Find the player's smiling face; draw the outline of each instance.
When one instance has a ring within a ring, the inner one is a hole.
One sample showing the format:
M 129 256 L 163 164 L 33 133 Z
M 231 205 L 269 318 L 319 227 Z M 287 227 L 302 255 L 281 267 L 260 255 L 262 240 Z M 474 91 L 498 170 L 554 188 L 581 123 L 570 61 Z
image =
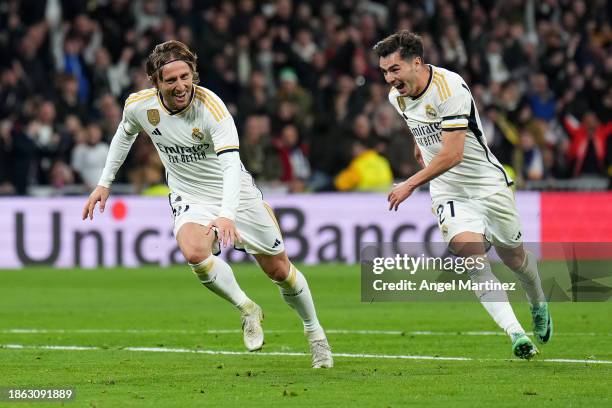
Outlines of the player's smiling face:
M 164 103 L 169 110 L 179 110 L 185 108 L 189 103 L 193 89 L 193 74 L 188 64 L 180 59 L 169 63 L 162 67 L 161 79 L 158 84 Z
M 419 57 L 415 57 L 411 61 L 407 61 L 400 56 L 400 52 L 397 51 L 384 57 L 380 57 L 379 61 L 379 65 L 386 82 L 390 84 L 397 89 L 402 96 L 416 96 L 421 91 L 418 88 L 417 83 L 419 70 L 423 65 Z

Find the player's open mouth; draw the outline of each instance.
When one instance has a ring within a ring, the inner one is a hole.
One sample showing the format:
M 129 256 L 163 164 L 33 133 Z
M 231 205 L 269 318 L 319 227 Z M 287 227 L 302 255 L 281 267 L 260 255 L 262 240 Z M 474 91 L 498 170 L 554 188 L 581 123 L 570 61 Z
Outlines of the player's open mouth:
M 186 91 L 181 94 L 174 94 L 175 101 L 179 103 L 184 103 L 186 99 L 187 95 L 187 93 Z
M 394 85 L 394 87 L 402 94 L 406 92 L 407 90 L 407 88 L 404 82 L 400 82 Z

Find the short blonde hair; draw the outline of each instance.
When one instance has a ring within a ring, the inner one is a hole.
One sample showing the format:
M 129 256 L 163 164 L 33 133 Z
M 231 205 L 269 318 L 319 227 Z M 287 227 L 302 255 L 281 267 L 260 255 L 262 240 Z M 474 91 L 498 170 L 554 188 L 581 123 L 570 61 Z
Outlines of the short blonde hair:
M 162 79 L 162 68 L 169 63 L 179 60 L 185 62 L 190 67 L 193 77 L 193 84 L 199 83 L 199 75 L 197 71 L 197 55 L 190 50 L 183 42 L 172 40 L 157 45 L 149 55 L 146 62 L 146 72 L 149 78 L 156 87 Z

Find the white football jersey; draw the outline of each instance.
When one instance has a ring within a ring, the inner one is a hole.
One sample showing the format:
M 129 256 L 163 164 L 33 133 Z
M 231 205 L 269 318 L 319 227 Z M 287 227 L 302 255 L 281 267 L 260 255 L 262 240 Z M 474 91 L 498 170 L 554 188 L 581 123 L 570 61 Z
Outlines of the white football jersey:
M 429 182 L 432 198 L 443 196 L 453 196 L 469 198 L 482 198 L 493 194 L 513 184 L 500 163 L 487 146 L 480 119 L 468 87 L 458 74 L 445 69 L 430 65 L 430 76 L 426 88 L 417 97 L 401 96 L 394 87 L 389 94 L 389 100 L 405 120 L 426 164 L 430 162 L 440 151 L 442 147 L 441 131 L 467 130 L 462 162 Z
M 141 131 L 147 132 L 160 156 L 166 171 L 167 184 L 173 193 L 190 196 L 197 199 L 199 203 L 220 204 L 223 196 L 223 170 L 218 156 L 225 153 L 238 152 L 239 142 L 237 131 L 231 115 L 220 98 L 211 91 L 201 86 L 195 86 L 191 101 L 187 107 L 177 112 L 169 112 L 163 104 L 156 89 L 152 88 L 132 94 L 126 100 L 122 122 L 119 126 L 125 135 L 136 135 Z M 261 193 L 255 185 L 252 177 L 241 163 L 240 202 L 243 205 L 255 198 L 261 199 Z M 112 180 L 102 180 L 101 185 L 110 184 Z M 108 178 L 114 178 L 114 173 L 109 171 Z

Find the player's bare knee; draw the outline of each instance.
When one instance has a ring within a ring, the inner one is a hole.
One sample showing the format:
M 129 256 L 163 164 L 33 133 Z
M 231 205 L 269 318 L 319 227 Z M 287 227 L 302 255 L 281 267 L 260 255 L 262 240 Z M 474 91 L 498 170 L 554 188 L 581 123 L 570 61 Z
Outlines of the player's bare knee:
M 177 235 L 177 241 L 181 250 L 186 260 L 191 264 L 198 264 L 211 255 L 212 251 L 212 245 L 214 238 L 214 234 L 205 234 L 204 226 L 194 223 L 187 223 L 181 227 Z
M 186 245 L 182 250 L 183 254 L 189 264 L 197 264 L 210 257 L 211 253 L 211 248 L 208 248 L 203 245 Z
M 211 245 L 207 240 L 201 238 L 199 234 L 195 234 L 193 235 L 181 240 L 179 244 L 182 252 L 186 260 L 191 264 L 197 264 L 208 258 L 212 254 Z

